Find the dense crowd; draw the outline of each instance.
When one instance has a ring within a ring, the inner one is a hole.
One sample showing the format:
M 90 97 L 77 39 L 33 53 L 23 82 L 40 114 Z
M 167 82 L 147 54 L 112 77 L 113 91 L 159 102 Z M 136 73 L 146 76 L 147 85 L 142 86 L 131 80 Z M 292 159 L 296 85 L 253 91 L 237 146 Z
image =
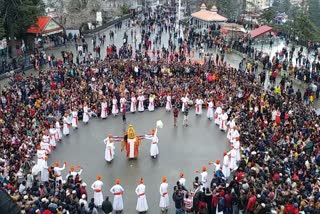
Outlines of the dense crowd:
M 176 209 L 184 209 L 198 213 L 238 213 L 242 211 L 248 213 L 280 213 L 287 214 L 302 211 L 306 213 L 320 213 L 319 170 L 320 159 L 319 136 L 319 119 L 311 107 L 302 105 L 301 92 L 295 92 L 290 82 L 283 78 L 279 85 L 274 81 L 272 90 L 264 90 L 264 72 L 258 75 L 249 62 L 244 59 L 239 69 L 232 68 L 223 62 L 223 52 L 216 58 L 208 57 L 204 64 L 195 63 L 185 59 L 190 45 L 202 44 L 203 39 L 194 37 L 190 29 L 190 41 L 180 42 L 178 53 L 170 55 L 168 49 L 158 54 L 157 60 L 150 60 L 150 55 L 136 54 L 135 59 L 130 59 L 130 44 L 122 47 L 123 58 L 115 47 L 104 60 L 95 58 L 90 54 L 75 63 L 71 53 L 63 52 L 61 58 L 53 58 L 49 69 L 40 71 L 38 76 L 23 78 L 19 75 L 11 76 L 10 86 L 4 88 L 1 94 L 0 123 L 0 150 L 3 155 L 0 160 L 0 185 L 21 208 L 27 213 L 97 213 L 97 208 L 86 192 L 86 185 L 79 176 L 68 176 L 67 182 L 56 182 L 53 167 L 49 167 L 48 181 L 42 182 L 32 174 L 33 158 L 43 138 L 56 123 L 63 124 L 63 115 L 70 115 L 75 108 L 82 117 L 85 102 L 92 114 L 99 117 L 102 111 L 100 102 L 107 101 L 108 114 L 112 113 L 113 99 L 119 100 L 124 97 L 128 100 L 134 96 L 155 97 L 155 107 L 165 106 L 166 96 L 172 93 L 172 105 L 181 107 L 181 98 L 187 94 L 190 101 L 200 97 L 207 103 L 212 99 L 215 108 L 220 106 L 229 114 L 229 120 L 234 119 L 239 127 L 241 150 L 241 159 L 228 178 L 217 167 L 209 187 L 203 190 L 201 179 L 195 178 L 192 186 L 180 181 L 174 188 L 173 198 Z M 144 42 L 139 49 L 148 49 L 150 42 L 149 29 L 143 35 Z M 274 63 L 269 69 L 274 73 L 278 67 Z M 160 34 L 167 29 L 160 24 Z M 148 98 L 144 103 L 148 106 Z

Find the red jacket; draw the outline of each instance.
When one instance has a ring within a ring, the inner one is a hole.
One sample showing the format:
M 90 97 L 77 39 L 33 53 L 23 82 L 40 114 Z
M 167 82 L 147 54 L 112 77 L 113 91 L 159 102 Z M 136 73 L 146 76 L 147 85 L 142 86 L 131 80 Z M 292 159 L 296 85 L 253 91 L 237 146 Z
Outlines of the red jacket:
M 255 207 L 256 200 L 256 196 L 255 195 L 251 195 L 248 201 L 247 208 L 248 211 L 254 211 Z
M 285 207 L 284 214 L 298 214 L 299 212 L 298 208 L 294 207 L 294 205 L 292 204 L 286 204 Z

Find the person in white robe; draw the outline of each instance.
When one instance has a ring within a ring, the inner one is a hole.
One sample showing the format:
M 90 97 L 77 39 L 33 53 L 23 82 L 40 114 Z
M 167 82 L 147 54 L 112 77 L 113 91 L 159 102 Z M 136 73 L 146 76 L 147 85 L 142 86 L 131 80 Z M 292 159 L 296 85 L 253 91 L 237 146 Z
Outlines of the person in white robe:
M 49 168 L 47 164 L 47 160 L 48 158 L 46 155 L 44 164 L 41 168 L 40 170 L 41 176 L 40 174 L 40 179 L 42 183 L 50 181 L 49 180 L 49 172 L 48 168 Z
M 111 137 L 111 135 L 108 136 L 108 137 L 103 140 L 105 141 L 103 141 L 106 146 L 105 149 L 105 159 L 107 162 L 111 162 L 114 158 L 115 151 L 115 147 Z
M 62 176 L 62 172 L 65 168 L 66 166 L 66 162 L 64 162 L 63 167 L 59 167 L 59 162 L 57 162 L 55 163 L 54 172 L 56 180 L 56 182 L 63 181 Z
M 227 179 L 230 175 L 230 170 L 229 163 L 230 165 L 229 157 L 227 153 L 228 152 L 224 152 L 224 156 L 223 161 L 222 172 L 223 174 Z
M 49 133 L 50 141 L 50 145 L 51 149 L 55 148 L 56 146 L 56 130 L 53 125 L 52 123 L 50 126 Z
M 233 130 L 234 132 L 234 127 L 236 126 L 235 119 L 233 118 L 227 122 L 228 129 L 227 136 L 228 141 L 231 141 L 231 137 Z
M 110 192 L 114 195 L 113 204 L 113 210 L 117 212 L 119 212 L 123 210 L 124 209 L 123 200 L 122 196 L 124 191 L 123 187 L 120 184 L 120 179 L 116 179 L 116 183 L 110 190 Z
M 181 98 L 181 103 L 182 101 L 181 106 L 181 112 L 184 112 L 188 105 L 189 98 L 188 100 L 187 94 L 186 96 Z
M 213 120 L 211 119 L 215 116 L 214 115 L 213 109 L 214 105 L 212 101 L 212 99 L 210 99 L 210 100 L 207 105 L 208 105 L 207 108 L 207 117 L 209 120 Z
M 78 174 L 80 176 L 82 174 L 83 170 L 80 166 L 74 167 L 76 166 L 71 166 L 70 169 L 69 173 L 67 174 L 66 179 L 68 179 L 70 175 L 71 176 L 72 176 L 73 179 L 75 179 Z M 79 171 L 75 171 L 75 168 L 79 168 L 80 169 Z
M 142 178 L 141 178 L 139 182 L 139 184 L 135 190 L 135 192 L 138 197 L 137 201 L 136 210 L 139 212 L 146 212 L 148 209 L 147 199 L 145 193 L 146 185 L 145 187 L 144 182 Z
M 227 126 L 228 114 L 223 110 L 222 110 L 220 123 L 219 128 L 220 130 L 225 132 L 226 130 L 227 132 Z
M 169 200 L 168 187 L 167 178 L 165 177 L 162 178 L 162 184 L 161 182 L 159 193 L 160 191 L 160 198 L 159 207 L 160 207 L 162 211 L 167 211 L 169 207 L 170 203 L 169 205 Z
M 231 134 L 231 138 L 230 142 L 233 143 L 236 138 L 240 137 L 240 134 L 237 127 L 238 126 L 234 126 L 233 128 L 234 130 Z
M 171 94 L 168 94 L 166 97 L 166 111 L 171 111 L 172 107 L 172 99 Z
M 217 170 L 221 170 L 221 167 L 220 160 L 216 160 L 215 164 L 214 162 L 214 168 L 215 166 L 214 172 L 219 171 Z
M 198 115 L 202 115 L 202 106 L 204 103 L 200 96 L 196 99 L 195 104 L 195 109 L 196 107 L 195 114 Z
M 148 109 L 150 112 L 154 111 L 155 108 L 154 103 L 154 99 L 155 101 L 154 95 L 150 94 L 149 98 L 149 102 Z
M 222 109 L 220 106 L 218 106 L 215 111 L 214 115 L 215 119 L 215 121 L 214 121 L 216 125 L 220 126 L 221 117 Z
M 156 158 L 159 153 L 159 151 L 158 144 L 159 140 L 157 136 L 157 127 L 156 130 L 152 129 L 151 135 L 145 135 L 145 139 L 150 139 L 151 141 L 150 151 L 150 155 L 152 158 Z
M 240 144 L 239 137 L 235 138 L 235 139 L 233 143 L 233 146 L 236 151 L 236 162 L 240 161 Z
M 56 134 L 56 140 L 61 141 L 62 139 L 61 125 L 60 124 L 59 119 L 58 117 L 55 124 Z
M 183 187 L 187 187 L 184 185 L 186 184 L 186 180 L 183 173 L 181 172 L 179 175 L 180 179 L 179 180 L 180 185 L 185 186 Z
M 83 107 L 83 123 L 87 124 L 89 122 L 90 116 L 90 111 L 89 113 L 90 110 L 87 104 L 85 103 Z
M 121 97 L 120 100 L 120 112 L 123 112 L 123 109 L 126 108 L 126 103 L 127 101 L 125 97 Z
M 68 136 L 70 133 L 70 128 L 69 128 L 71 124 L 70 118 L 66 113 L 63 118 L 63 135 Z
M 112 109 L 111 113 L 115 116 L 119 113 L 118 105 L 118 101 L 115 96 L 113 96 L 112 103 Z
M 207 169 L 204 165 L 202 168 L 201 179 L 202 186 L 203 188 L 207 188 L 209 187 L 208 174 Z
M 50 144 L 49 142 L 45 142 L 43 139 L 40 143 L 41 148 L 45 150 L 46 151 L 46 155 L 50 154 L 51 153 Z
M 144 101 L 145 99 L 143 95 L 139 95 L 141 96 L 138 96 L 137 101 L 138 99 L 138 110 L 139 112 L 143 112 L 144 110 Z
M 94 194 L 94 203 L 97 207 L 101 207 L 103 202 L 103 195 L 102 191 L 103 183 L 101 180 L 102 178 L 101 176 L 97 176 L 97 180 L 91 185 L 92 190 L 93 188 Z
M 232 148 L 228 153 L 228 154 L 230 157 L 230 163 L 229 168 L 233 170 L 236 170 L 237 169 L 236 158 L 236 151 L 233 145 Z
M 37 154 L 36 152 L 37 158 L 37 164 L 39 169 L 40 169 L 44 166 L 46 161 L 45 162 L 46 152 L 43 148 L 40 147 L 42 146 L 37 146 Z
M 137 109 L 137 98 L 133 95 L 132 94 L 131 99 L 130 112 L 133 113 L 135 113 Z
M 100 116 L 102 119 L 106 119 L 108 115 L 108 104 L 105 98 L 104 98 L 101 103 L 101 112 Z
M 71 113 L 72 117 L 72 127 L 75 129 L 79 128 L 78 127 L 78 112 L 75 108 Z

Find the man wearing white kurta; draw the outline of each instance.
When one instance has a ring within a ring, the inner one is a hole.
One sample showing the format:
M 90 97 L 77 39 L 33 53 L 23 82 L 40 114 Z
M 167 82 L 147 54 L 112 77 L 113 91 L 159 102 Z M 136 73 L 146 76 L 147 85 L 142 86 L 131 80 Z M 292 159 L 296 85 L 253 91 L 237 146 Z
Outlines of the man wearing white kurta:
M 144 110 L 144 101 L 145 99 L 143 95 L 139 95 L 141 96 L 138 96 L 137 100 L 138 98 L 138 110 L 139 112 L 143 112 Z
M 137 187 L 135 191 L 135 193 L 136 193 L 138 197 L 137 201 L 136 210 L 139 212 L 146 212 L 148 210 L 148 206 L 146 197 L 145 192 L 146 187 L 145 186 L 143 183 L 143 179 L 140 179 L 140 183 Z
M 201 115 L 202 113 L 202 106 L 204 102 L 203 101 L 200 97 L 198 97 L 195 102 L 196 111 L 195 112 L 196 115 Z
M 89 122 L 90 116 L 89 109 L 86 103 L 83 108 L 83 121 L 85 124 Z
M 136 112 L 137 108 L 136 110 L 137 104 L 137 100 L 135 96 L 132 96 L 131 99 L 130 112 L 132 113 Z
M 83 170 L 81 167 L 80 169 L 77 173 L 77 171 L 75 171 L 75 167 L 73 166 L 70 167 L 70 171 L 67 175 L 66 177 L 68 180 L 69 175 L 70 177 L 71 175 L 74 180 L 76 176 L 79 175 L 80 176 L 83 171 Z
M 231 137 L 230 141 L 233 142 L 236 138 L 240 137 L 240 135 L 237 127 L 235 125 L 233 129 L 234 129 L 234 130 L 231 135 Z
M 186 179 L 184 178 L 184 174 L 182 173 L 180 173 L 180 177 L 179 181 L 180 185 L 181 185 L 185 187 Z
M 127 102 L 126 98 L 122 97 L 121 99 L 120 97 L 120 112 L 123 112 L 123 109 L 127 108 L 126 107 L 126 102 Z
M 113 142 L 112 141 L 111 137 L 110 136 L 105 139 L 104 140 L 104 144 L 106 145 L 105 152 L 105 159 L 107 162 L 111 162 L 112 161 L 114 157 L 114 153 L 115 147 Z
M 93 188 L 94 194 L 94 203 L 97 207 L 101 207 L 101 206 L 103 202 L 103 195 L 102 191 L 103 183 L 101 180 L 101 176 L 98 176 L 96 181 L 91 185 L 92 190 Z
M 227 129 L 227 122 L 228 116 L 226 112 L 222 111 L 220 125 L 219 124 L 219 129 L 222 131 L 226 131 Z
M 166 111 L 171 111 L 172 107 L 172 103 L 171 102 L 172 98 L 171 95 L 167 95 L 166 98 Z
M 214 102 L 210 101 L 208 102 L 207 117 L 210 121 L 212 119 L 214 115 L 213 108 L 213 103 Z
M 222 172 L 227 179 L 230 175 L 229 159 L 229 157 L 225 151 L 223 161 Z
M 55 148 L 57 146 L 56 142 L 56 138 L 57 130 L 52 126 L 54 125 L 50 125 L 49 133 L 50 139 L 50 144 L 51 148 Z
M 104 101 L 103 99 L 103 102 L 101 102 L 101 113 L 100 117 L 103 119 L 107 118 L 108 114 L 108 104 L 105 99 Z
M 43 166 L 42 167 L 40 171 L 41 173 L 41 174 L 40 178 L 41 182 L 45 183 L 43 182 L 48 182 L 49 180 L 49 173 L 47 163 L 47 157 L 45 157 L 45 161 Z
M 56 178 L 56 182 L 63 181 L 62 176 L 62 174 L 61 174 L 63 170 L 64 170 L 66 166 L 66 162 L 64 162 L 63 167 L 59 167 L 59 162 L 56 162 L 55 165 L 54 169 L 54 173 Z
M 68 136 L 70 132 L 69 126 L 71 123 L 70 124 L 70 119 L 66 114 L 63 118 L 63 135 Z
M 167 179 L 164 176 L 162 179 L 162 182 L 160 186 L 160 200 L 159 207 L 163 210 L 161 211 L 165 211 L 168 210 L 169 206 L 169 202 L 168 187 Z
M 59 120 L 60 119 L 57 119 L 55 124 L 56 134 L 56 140 L 61 141 L 62 137 L 61 126 Z
M 186 108 L 188 105 L 188 100 L 187 96 L 181 98 L 182 105 L 181 112 L 184 112 Z
M 220 125 L 220 121 L 221 117 L 222 109 L 220 106 L 218 106 L 215 111 L 214 115 L 215 117 L 215 121 L 214 121 L 216 125 Z
M 202 187 L 204 188 L 208 188 L 209 186 L 208 178 L 208 174 L 207 170 L 205 166 L 203 166 L 201 175 L 201 179 Z
M 227 136 L 227 138 L 230 142 L 231 140 L 231 136 L 234 130 L 235 125 L 236 127 L 235 119 L 233 119 L 227 122 L 228 129 Z
M 233 146 L 236 151 L 236 161 L 240 161 L 240 145 L 239 138 L 236 138 L 233 143 Z
M 72 127 L 76 129 L 78 128 L 78 111 L 75 110 L 71 112 L 72 118 Z
M 37 146 L 37 164 L 39 169 L 40 169 L 44 166 L 46 161 L 45 160 L 46 155 L 46 151 L 39 146 L 38 148 Z
M 148 109 L 150 112 L 154 111 L 154 99 L 153 95 L 150 95 L 149 98 L 149 102 Z
M 236 151 L 234 147 L 232 146 L 231 152 L 230 150 L 228 153 L 229 156 L 230 154 L 230 169 L 235 170 L 237 168 L 236 161 Z
M 147 139 L 151 139 L 150 154 L 151 157 L 156 158 L 159 153 L 158 144 L 159 140 L 157 136 L 157 127 L 155 131 L 153 128 L 151 135 L 146 135 L 145 138 Z
M 41 141 L 40 144 L 41 148 L 45 150 L 46 152 L 46 154 L 50 154 L 51 153 L 50 144 L 47 142 Z
M 112 192 L 114 196 L 113 205 L 113 210 L 117 212 L 118 211 L 122 211 L 124 207 L 123 204 L 123 200 L 122 195 L 124 191 L 124 190 L 120 184 L 120 180 L 118 179 L 116 179 L 116 185 L 113 186 L 110 190 L 111 194 Z
M 113 97 L 112 102 L 112 112 L 111 112 L 115 117 L 117 115 L 119 111 L 118 106 L 118 102 L 116 98 L 117 97 Z

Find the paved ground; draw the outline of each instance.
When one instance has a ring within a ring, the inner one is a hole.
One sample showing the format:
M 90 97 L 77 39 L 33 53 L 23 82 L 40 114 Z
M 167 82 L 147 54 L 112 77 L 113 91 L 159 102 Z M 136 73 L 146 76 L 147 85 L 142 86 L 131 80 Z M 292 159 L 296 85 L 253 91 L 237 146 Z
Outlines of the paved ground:
M 125 213 L 135 213 L 136 196 L 134 192 L 140 178 L 144 178 L 147 189 L 146 193 L 149 205 L 149 213 L 160 213 L 159 206 L 159 187 L 162 176 L 167 176 L 170 187 L 169 188 L 170 199 L 171 199 L 172 189 L 178 179 L 179 172 L 184 172 L 187 179 L 187 187 L 191 187 L 194 177 L 197 176 L 196 170 L 201 170 L 202 165 L 208 165 L 210 178 L 214 169 L 207 163 L 218 159 L 222 159 L 223 151 L 229 149 L 226 140 L 226 134 L 222 132 L 211 122 L 204 115 L 201 117 L 196 117 L 193 111 L 190 112 L 190 127 L 182 127 L 182 116 L 179 117 L 179 127 L 173 127 L 173 117 L 172 113 L 165 112 L 164 109 L 159 109 L 154 112 L 148 112 L 132 114 L 127 115 L 128 124 L 133 124 L 137 134 L 141 134 L 150 133 L 152 127 L 154 127 L 157 120 L 160 119 L 164 122 L 164 128 L 158 131 L 160 155 L 156 161 L 149 156 L 150 140 L 143 140 L 140 149 L 140 157 L 136 160 L 127 160 L 124 152 L 120 153 L 120 144 L 116 144 L 116 153 L 115 158 L 111 164 L 106 163 L 104 159 L 104 148 L 103 139 L 109 134 L 118 135 L 122 135 L 124 127 L 121 117 L 109 117 L 105 120 L 93 119 L 87 126 L 81 125 L 79 129 L 71 132 L 70 137 L 64 138 L 62 142 L 50 156 L 50 165 L 57 161 L 67 161 L 69 167 L 62 175 L 66 175 L 70 165 L 81 165 L 84 169 L 82 176 L 84 180 L 88 185 L 89 194 L 90 198 L 93 194 L 90 186 L 98 174 L 102 175 L 104 184 L 103 195 L 111 195 L 109 191 L 113 184 L 116 178 L 120 178 L 125 191 L 124 197 Z M 173 213 L 172 209 L 169 213 Z M 173 201 L 171 201 L 173 207 Z

